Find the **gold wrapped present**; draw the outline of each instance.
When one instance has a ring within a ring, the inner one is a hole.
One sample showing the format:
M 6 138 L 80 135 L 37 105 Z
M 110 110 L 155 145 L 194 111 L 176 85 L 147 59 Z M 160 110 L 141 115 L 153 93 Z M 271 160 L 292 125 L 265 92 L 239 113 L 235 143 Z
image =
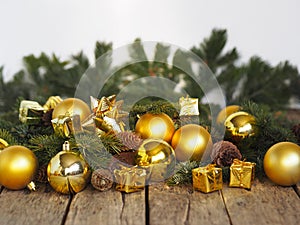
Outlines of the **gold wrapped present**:
M 53 128 L 56 134 L 59 134 L 65 137 L 70 137 L 70 135 L 75 133 L 76 132 L 82 131 L 81 120 L 80 122 L 80 117 L 79 115 L 75 115 L 73 116 L 60 116 L 57 118 L 51 120 Z
M 198 102 L 198 98 L 182 97 L 179 99 L 180 111 L 179 117 L 180 116 L 192 116 L 199 115 Z
M 255 173 L 255 163 L 249 162 L 241 161 L 235 158 L 231 166 L 230 167 L 230 181 L 229 186 L 232 187 L 240 187 L 244 188 L 249 189 L 251 188 L 251 184 L 254 179 Z
M 146 171 L 145 169 L 137 168 L 136 166 L 128 168 L 128 167 L 121 166 L 121 169 L 115 169 L 114 172 L 115 179 L 116 185 L 116 190 L 128 193 L 135 192 L 139 191 L 144 189 L 146 181 Z
M 38 102 L 32 101 L 25 100 L 21 101 L 19 109 L 19 120 L 23 123 L 32 124 L 36 124 L 40 123 L 40 122 L 45 110 Z
M 28 125 L 39 124 L 41 121 L 41 119 L 44 114 L 45 113 L 51 109 L 54 109 L 55 106 L 63 100 L 58 96 L 51 96 L 43 106 L 41 106 L 38 102 L 34 101 L 25 100 L 21 101 L 19 109 L 19 120 L 23 123 L 30 124 Z
M 202 192 L 207 193 L 222 189 L 223 182 L 222 179 L 222 169 L 220 168 L 215 167 L 215 164 L 210 164 L 205 167 L 201 167 L 193 169 L 192 172 L 193 185 L 194 189 Z

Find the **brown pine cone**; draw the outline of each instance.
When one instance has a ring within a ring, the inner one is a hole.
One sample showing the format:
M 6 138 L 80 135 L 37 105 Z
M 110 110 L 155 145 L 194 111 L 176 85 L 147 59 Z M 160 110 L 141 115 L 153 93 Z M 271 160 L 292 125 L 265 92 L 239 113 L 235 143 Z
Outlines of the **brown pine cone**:
M 297 124 L 292 127 L 292 131 L 296 137 L 298 144 L 300 144 L 300 124 Z
M 41 183 L 46 183 L 48 182 L 47 171 L 47 165 L 43 165 L 39 167 L 36 174 L 35 175 L 34 180 Z
M 133 132 L 129 131 L 125 131 L 123 132 L 117 133 L 117 136 L 126 148 L 125 147 L 124 151 L 134 150 L 137 150 L 143 141 L 139 135 Z
M 112 188 L 113 184 L 113 176 L 110 170 L 104 169 L 98 169 L 94 171 L 93 172 L 91 178 L 91 183 L 94 188 L 100 191 L 106 191 Z
M 122 152 L 118 154 L 113 155 L 112 159 L 110 163 L 110 170 L 113 171 L 115 169 L 119 169 L 120 164 L 121 165 L 129 167 L 135 165 L 135 158 L 136 152 L 132 151 L 127 151 L 129 152 Z
M 51 123 L 52 117 L 53 109 L 49 109 L 48 111 L 44 113 L 41 119 L 42 120 L 42 124 L 45 126 L 49 126 L 53 124 Z
M 230 166 L 233 162 L 234 159 L 238 159 L 241 160 L 242 158 L 242 156 L 239 150 L 233 143 L 226 141 L 219 141 L 213 145 L 213 149 L 211 154 L 211 158 L 216 165 L 220 167 Z

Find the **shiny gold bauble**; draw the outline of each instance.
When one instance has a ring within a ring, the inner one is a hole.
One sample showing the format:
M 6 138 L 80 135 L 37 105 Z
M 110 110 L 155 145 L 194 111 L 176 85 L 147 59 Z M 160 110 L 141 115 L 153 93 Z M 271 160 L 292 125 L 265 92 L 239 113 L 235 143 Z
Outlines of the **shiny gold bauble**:
M 240 106 L 236 105 L 230 105 L 224 108 L 219 112 L 217 116 L 217 120 L 216 120 L 218 124 L 224 124 L 225 121 L 228 116 L 234 113 L 239 111 L 240 110 Z
M 150 170 L 150 182 L 156 182 L 161 181 L 170 177 L 175 167 L 175 154 L 173 149 L 167 142 L 160 139 L 145 139 L 137 151 L 135 159 L 137 165 L 145 168 Z
M 241 112 L 236 112 L 232 114 L 227 117 L 224 123 L 226 130 L 227 134 L 229 134 L 231 138 L 236 139 L 241 139 L 255 135 L 257 132 L 256 122 L 255 117 L 251 115 L 246 112 L 240 111 Z
M 90 107 L 83 101 L 79 99 L 75 98 L 68 98 L 64 100 L 57 105 L 55 107 L 53 111 L 52 116 L 53 119 L 57 118 L 61 116 L 71 116 L 78 115 L 80 116 L 80 120 L 82 121 L 88 117 L 91 113 Z
M 19 190 L 25 188 L 33 179 L 38 167 L 38 162 L 36 157 L 32 151 L 26 147 L 17 145 L 13 145 L 4 149 L 0 153 L 0 184 L 9 189 L 14 190 Z
M 200 125 L 192 124 L 188 124 L 181 127 L 174 133 L 171 144 L 174 149 L 177 160 L 182 161 L 192 160 L 193 161 L 200 161 L 205 151 L 211 151 L 213 145 L 212 142 L 211 136 L 207 130 Z
M 174 124 L 171 118 L 166 114 L 165 113 L 157 114 L 146 113 L 139 118 L 136 124 L 135 131 L 139 134 L 140 134 L 143 139 L 152 138 L 156 138 L 161 139 L 165 141 L 170 142 L 172 138 L 175 128 Z
M 90 168 L 88 164 L 81 154 L 71 151 L 60 151 L 57 155 L 53 157 L 49 163 L 47 168 L 47 172 L 48 180 L 53 189 L 56 191 L 64 194 L 77 193 L 85 188 L 89 180 L 91 172 Z
M 284 186 L 290 186 L 296 184 L 300 181 L 300 146 L 294 143 L 288 142 L 280 142 L 270 147 L 265 155 L 263 163 L 265 172 L 269 179 L 275 183 Z
M 4 139 L 0 138 L 0 151 L 5 148 L 9 145 Z

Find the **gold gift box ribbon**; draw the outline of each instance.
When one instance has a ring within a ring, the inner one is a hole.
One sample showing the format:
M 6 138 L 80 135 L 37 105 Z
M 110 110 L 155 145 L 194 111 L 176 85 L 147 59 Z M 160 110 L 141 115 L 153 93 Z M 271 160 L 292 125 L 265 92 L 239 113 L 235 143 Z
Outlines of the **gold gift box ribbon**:
M 223 180 L 222 179 L 222 169 L 220 168 L 215 167 L 215 164 L 210 164 L 205 167 L 200 167 L 192 170 L 193 186 L 195 189 L 205 193 L 207 193 L 218 190 L 222 189 Z
M 128 168 L 128 167 L 121 166 L 121 169 L 115 169 L 114 172 L 116 184 L 116 190 L 125 192 L 127 193 L 136 192 L 144 189 L 146 181 L 146 170 L 144 169 L 137 168 L 136 166 Z
M 230 168 L 230 181 L 229 186 L 232 187 L 240 187 L 244 188 L 249 189 L 251 188 L 251 184 L 254 179 L 255 173 L 255 163 L 242 161 L 234 158 L 233 163 Z

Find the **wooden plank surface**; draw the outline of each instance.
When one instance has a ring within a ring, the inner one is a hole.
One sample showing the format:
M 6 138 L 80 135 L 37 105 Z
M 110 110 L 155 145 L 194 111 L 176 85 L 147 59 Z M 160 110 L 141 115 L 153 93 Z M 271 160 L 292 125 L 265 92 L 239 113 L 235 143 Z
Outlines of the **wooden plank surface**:
M 225 186 L 222 191 L 225 203 L 233 225 L 241 225 L 239 224 L 247 225 L 258 224 L 262 225 L 266 224 L 279 225 L 283 225 L 287 224 L 292 225 L 298 225 L 300 220 L 300 203 L 299 198 L 292 187 L 282 187 L 274 184 L 267 180 L 261 183 L 256 179 L 250 191 L 240 188 L 230 188 Z
M 70 207 L 66 220 L 65 224 L 68 225 L 96 224 L 107 225 L 123 225 L 145 224 L 145 197 L 144 192 L 139 192 L 128 194 L 123 194 L 120 192 L 113 190 L 114 189 L 104 192 L 100 192 L 96 190 L 90 186 L 83 191 L 75 195 Z
M 11 225 L 21 224 L 24 225 L 56 224 L 60 224 L 63 220 L 64 214 L 67 207 L 69 201 L 69 197 L 55 192 L 48 186 L 43 185 L 35 192 L 31 192 L 28 190 L 12 191 L 5 189 L 1 192 L 0 197 L 0 217 L 1 219 L 0 224 Z
M 149 209 L 150 223 L 151 225 L 168 224 L 188 225 L 205 224 L 221 224 L 223 225 L 230 224 L 220 192 L 214 192 L 206 194 L 195 191 L 194 193 L 191 186 L 181 186 L 169 187 L 165 185 L 149 186 Z

